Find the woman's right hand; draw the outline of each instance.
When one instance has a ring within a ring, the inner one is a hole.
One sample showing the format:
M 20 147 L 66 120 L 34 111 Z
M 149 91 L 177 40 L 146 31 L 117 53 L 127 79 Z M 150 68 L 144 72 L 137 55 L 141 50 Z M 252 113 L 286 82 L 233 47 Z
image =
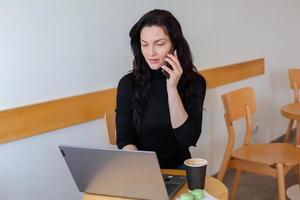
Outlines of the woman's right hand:
M 131 144 L 129 144 L 125 146 L 121 149 L 123 150 L 130 151 L 138 150 L 136 146 Z
M 166 71 L 169 75 L 169 77 L 167 80 L 167 87 L 168 91 L 170 88 L 171 90 L 173 89 L 177 90 L 177 86 L 181 76 L 183 72 L 183 70 L 177 55 L 177 49 L 176 51 L 175 49 L 174 54 L 168 53 L 166 59 L 165 57 L 165 61 L 169 63 L 172 67 L 172 69 L 168 67 L 165 65 L 161 66 L 162 69 Z

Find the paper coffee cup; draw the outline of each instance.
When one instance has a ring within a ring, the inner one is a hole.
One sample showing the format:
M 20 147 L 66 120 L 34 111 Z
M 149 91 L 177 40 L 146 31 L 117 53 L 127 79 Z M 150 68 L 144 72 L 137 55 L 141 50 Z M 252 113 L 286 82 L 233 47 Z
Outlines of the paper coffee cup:
M 207 164 L 208 164 L 207 160 L 200 158 L 192 158 L 184 161 L 185 167 L 186 165 L 186 170 L 188 185 L 189 190 L 200 189 L 204 189 L 205 185 L 205 181 Z

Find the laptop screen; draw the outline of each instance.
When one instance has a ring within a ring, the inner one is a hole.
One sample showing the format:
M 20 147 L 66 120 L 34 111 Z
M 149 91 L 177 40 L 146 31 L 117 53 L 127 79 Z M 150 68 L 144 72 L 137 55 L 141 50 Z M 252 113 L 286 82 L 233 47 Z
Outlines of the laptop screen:
M 105 195 L 118 196 L 142 199 L 169 199 L 169 197 L 163 179 L 155 152 L 141 151 L 126 151 L 115 149 L 87 148 L 87 147 L 70 146 L 60 145 L 59 147 L 70 171 L 78 188 L 81 192 Z M 169 182 L 170 184 L 177 183 L 177 189 L 174 185 L 174 189 L 178 190 L 185 180 L 184 178 L 178 178 L 170 180 L 165 178 L 166 182 Z M 175 194 L 175 191 L 169 191 L 170 197 Z

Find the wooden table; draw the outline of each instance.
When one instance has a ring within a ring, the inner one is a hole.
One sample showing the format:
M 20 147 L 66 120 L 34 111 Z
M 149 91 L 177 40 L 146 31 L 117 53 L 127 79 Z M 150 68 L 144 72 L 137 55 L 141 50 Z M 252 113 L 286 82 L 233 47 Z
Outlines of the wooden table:
M 286 192 L 287 196 L 288 197 L 292 200 L 294 200 L 299 199 L 300 195 L 300 185 L 298 184 L 296 184 L 288 188 Z
M 206 176 L 205 186 L 205 190 L 216 198 L 222 200 L 228 200 L 228 191 L 226 187 L 222 182 L 217 179 L 210 176 Z M 128 200 L 128 198 L 116 197 L 107 196 L 90 194 L 85 193 L 83 196 L 83 200 Z M 183 170 L 177 170 L 165 169 L 167 170 L 162 170 L 162 173 L 168 174 L 181 175 L 185 175 L 185 171 Z M 177 192 L 174 199 L 176 199 L 176 197 L 180 197 L 181 194 L 188 191 L 187 184 L 186 182 L 181 189 Z
M 290 104 L 284 105 L 281 109 L 281 113 L 284 117 L 295 120 L 297 121 L 296 136 L 296 145 L 300 145 L 300 103 L 292 103 Z

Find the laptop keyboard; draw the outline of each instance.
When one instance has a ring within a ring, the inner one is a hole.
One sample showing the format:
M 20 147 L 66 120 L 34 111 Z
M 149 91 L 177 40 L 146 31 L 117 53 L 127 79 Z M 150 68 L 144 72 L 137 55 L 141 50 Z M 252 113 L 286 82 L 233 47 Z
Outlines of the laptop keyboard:
M 165 182 L 166 188 L 168 195 L 172 194 L 172 193 L 178 186 L 178 184 L 170 183 L 166 183 Z
M 170 198 L 174 196 L 176 192 L 180 189 L 185 182 L 186 181 L 186 177 L 185 176 L 171 175 L 163 174 L 163 177 L 166 188 L 168 195 Z

